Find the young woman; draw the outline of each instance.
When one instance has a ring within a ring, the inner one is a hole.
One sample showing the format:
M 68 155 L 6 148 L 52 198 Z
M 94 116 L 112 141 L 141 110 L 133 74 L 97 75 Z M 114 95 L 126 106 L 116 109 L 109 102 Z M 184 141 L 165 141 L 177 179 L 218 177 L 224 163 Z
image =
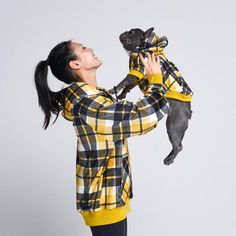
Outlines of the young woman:
M 97 86 L 96 77 L 96 71 L 102 65 L 102 61 L 94 54 L 93 50 L 82 45 L 82 44 L 70 41 L 66 41 L 58 44 L 51 51 L 46 60 L 40 61 L 36 68 L 34 78 L 37 91 L 39 104 L 45 114 L 44 125 L 44 130 L 48 127 L 52 114 L 56 115 L 55 122 L 60 112 L 63 117 L 72 123 L 75 129 L 77 137 L 76 180 L 76 197 L 77 209 L 83 217 L 85 224 L 89 226 L 92 232 L 93 236 L 127 236 L 127 216 L 130 211 L 130 200 L 133 196 L 131 169 L 127 141 L 128 137 L 144 134 L 152 130 L 168 111 L 168 102 L 164 96 L 166 91 L 162 84 L 162 78 L 159 57 L 155 58 L 154 55 L 147 54 L 147 60 L 146 62 L 140 54 L 141 65 L 145 67 L 146 72 L 146 76 L 137 71 L 137 75 L 139 75 L 139 87 L 145 95 L 138 99 L 136 103 L 125 100 L 117 101 L 104 89 Z M 48 67 L 50 67 L 52 74 L 61 81 L 69 85 L 60 91 L 54 92 L 49 89 L 47 79 Z

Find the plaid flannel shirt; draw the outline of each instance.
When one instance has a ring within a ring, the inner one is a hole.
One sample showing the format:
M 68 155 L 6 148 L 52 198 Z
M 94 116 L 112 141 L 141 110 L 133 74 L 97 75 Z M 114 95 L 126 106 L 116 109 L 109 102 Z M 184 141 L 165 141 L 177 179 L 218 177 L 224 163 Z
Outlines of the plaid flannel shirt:
M 131 167 L 130 166 L 130 159 L 127 142 L 128 137 L 144 134 L 152 130 L 168 111 L 168 101 L 164 98 L 165 88 L 160 84 L 154 84 L 150 83 L 143 86 L 144 95 L 135 103 L 126 100 L 116 101 L 105 89 L 91 86 L 83 82 L 77 82 L 70 85 L 65 91 L 65 102 L 62 116 L 66 119 L 72 121 L 77 135 L 76 177 L 76 198 L 78 211 L 97 211 L 101 209 L 112 209 L 124 205 L 127 198 L 133 198 Z
M 160 61 L 163 78 L 165 87 L 167 91 L 166 93 L 166 97 L 176 99 L 182 101 L 191 102 L 193 93 L 189 86 L 186 82 L 183 77 L 174 63 L 168 60 L 163 48 L 167 46 L 168 42 L 167 37 L 163 36 L 164 37 L 159 37 L 156 33 L 152 33 L 150 37 L 145 40 L 142 46 L 137 48 L 134 52 L 129 52 L 130 56 L 130 60 L 129 64 L 130 70 L 129 74 L 136 75 L 134 76 L 142 77 L 145 72 L 144 67 L 139 61 L 138 53 L 140 52 L 145 58 L 145 52 L 150 52 L 154 53 L 160 57 Z

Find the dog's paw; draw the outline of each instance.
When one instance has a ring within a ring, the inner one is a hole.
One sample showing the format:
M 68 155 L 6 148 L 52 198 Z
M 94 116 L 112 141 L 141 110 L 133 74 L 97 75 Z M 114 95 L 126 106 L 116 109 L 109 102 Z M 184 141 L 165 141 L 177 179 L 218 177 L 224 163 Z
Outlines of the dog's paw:
M 110 93 L 111 94 L 115 94 L 115 89 L 114 88 L 107 91 Z
M 169 165 L 173 163 L 174 163 L 174 159 L 169 157 L 167 157 L 164 159 L 164 163 L 165 165 Z
M 124 93 L 122 92 L 117 98 L 119 99 L 117 100 L 122 100 L 122 99 L 126 98 L 126 93 Z

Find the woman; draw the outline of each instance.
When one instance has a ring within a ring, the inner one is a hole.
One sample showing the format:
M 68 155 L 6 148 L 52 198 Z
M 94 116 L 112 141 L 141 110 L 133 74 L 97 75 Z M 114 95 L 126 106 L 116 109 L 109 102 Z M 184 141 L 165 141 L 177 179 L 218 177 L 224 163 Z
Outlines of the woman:
M 104 89 L 97 86 L 96 77 L 96 70 L 102 65 L 102 61 L 96 57 L 92 49 L 86 47 L 79 43 L 69 41 L 65 41 L 55 46 L 51 51 L 47 59 L 38 63 L 35 72 L 35 83 L 38 96 L 39 104 L 45 114 L 45 118 L 43 127 L 46 129 L 50 122 L 51 115 L 56 114 L 56 120 L 60 112 L 65 119 L 72 121 L 77 135 L 76 184 L 76 194 L 77 209 L 82 215 L 85 222 L 91 229 L 93 236 L 101 235 L 104 236 L 127 236 L 127 215 L 130 211 L 130 200 L 133 196 L 130 160 L 126 138 L 133 136 L 144 134 L 152 130 L 168 111 L 168 103 L 164 96 L 166 91 L 162 85 L 162 78 L 160 66 L 160 59 L 148 54 L 146 62 L 140 54 L 140 59 L 146 70 L 147 77 L 142 78 L 144 75 L 137 71 L 140 81 L 139 85 L 144 94 L 135 104 L 126 100 L 117 101 Z M 55 77 L 69 85 L 69 86 L 57 92 L 52 92 L 48 86 L 47 80 L 48 66 Z

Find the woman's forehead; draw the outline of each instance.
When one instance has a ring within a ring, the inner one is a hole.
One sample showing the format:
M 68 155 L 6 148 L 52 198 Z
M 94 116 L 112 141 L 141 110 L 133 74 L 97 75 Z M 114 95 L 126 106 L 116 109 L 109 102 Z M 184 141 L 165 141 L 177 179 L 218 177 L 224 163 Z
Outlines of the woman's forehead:
M 83 44 L 76 42 L 72 42 L 71 45 L 71 47 L 74 52 L 74 53 L 78 55 L 82 53 L 83 47 L 84 47 Z
M 83 48 L 84 47 L 82 43 L 74 42 L 72 42 L 71 45 L 72 47 L 77 48 Z

